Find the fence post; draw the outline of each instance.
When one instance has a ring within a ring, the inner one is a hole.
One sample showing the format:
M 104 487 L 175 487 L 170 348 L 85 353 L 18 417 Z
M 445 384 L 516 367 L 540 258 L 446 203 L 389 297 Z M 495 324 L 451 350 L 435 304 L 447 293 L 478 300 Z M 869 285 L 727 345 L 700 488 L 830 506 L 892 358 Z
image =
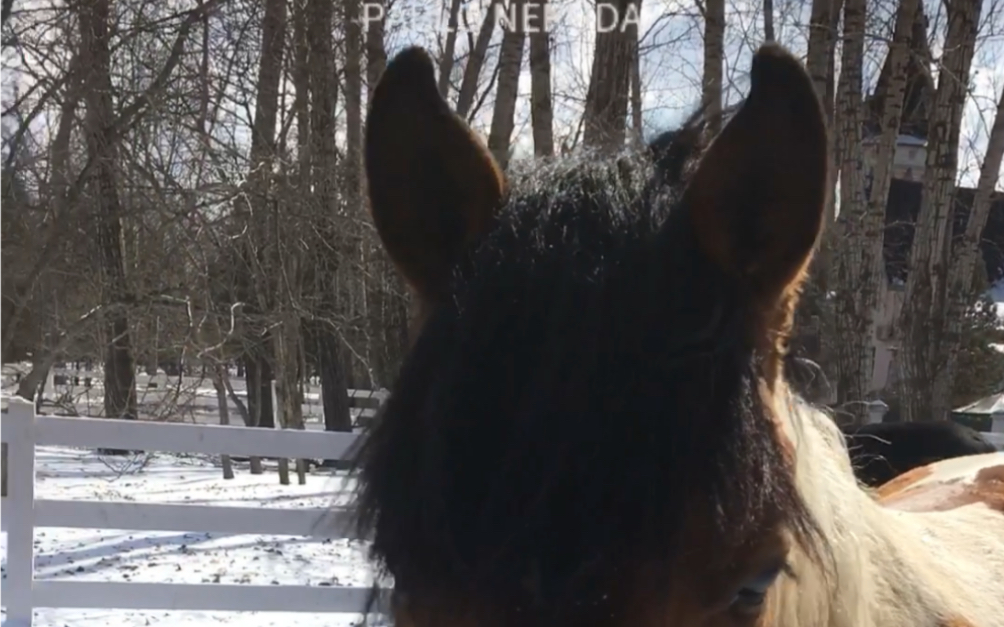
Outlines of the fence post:
M 270 383 L 270 390 L 273 413 L 273 427 L 276 429 L 282 429 L 282 416 L 284 415 L 279 405 L 279 396 L 277 388 L 277 383 L 274 378 Z
M 33 535 L 35 519 L 34 504 L 35 462 L 35 407 L 33 402 L 16 397 L 9 399 L 7 415 L 4 420 L 4 431 L 8 438 L 8 492 L 4 515 L 9 516 L 7 528 L 7 574 L 8 592 L 4 599 L 7 610 L 7 620 L 18 627 L 31 627 L 33 618 L 32 596 L 34 567 L 34 539 Z

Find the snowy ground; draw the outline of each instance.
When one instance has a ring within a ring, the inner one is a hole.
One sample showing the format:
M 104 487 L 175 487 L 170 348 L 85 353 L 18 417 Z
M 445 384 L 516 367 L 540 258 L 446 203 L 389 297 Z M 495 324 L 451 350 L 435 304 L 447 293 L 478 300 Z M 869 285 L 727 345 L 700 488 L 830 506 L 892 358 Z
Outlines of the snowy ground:
M 350 586 L 369 586 L 372 575 L 365 558 L 365 545 L 342 540 L 316 540 L 300 537 L 42 528 L 35 532 L 36 579 L 55 580 L 228 584 Z M 308 475 L 306 485 L 280 486 L 274 469 L 258 476 L 249 475 L 246 466 L 236 464 L 234 480 L 223 481 L 220 468 L 203 459 L 162 454 L 129 458 L 100 457 L 84 450 L 40 446 L 37 450 L 38 476 L 36 487 L 38 499 L 76 499 L 271 507 L 278 508 L 323 507 L 346 502 L 348 483 L 342 476 L 319 473 Z M 359 622 L 360 615 L 341 614 L 190 612 L 42 609 L 35 612 L 35 627 L 187 627 L 216 624 L 255 627 L 296 625 L 300 627 L 346 627 Z M 6 564 L 6 533 L 0 537 L 4 568 Z
M 1004 322 L 1004 278 L 990 288 L 989 293 L 991 299 L 995 304 L 999 318 L 1001 318 Z

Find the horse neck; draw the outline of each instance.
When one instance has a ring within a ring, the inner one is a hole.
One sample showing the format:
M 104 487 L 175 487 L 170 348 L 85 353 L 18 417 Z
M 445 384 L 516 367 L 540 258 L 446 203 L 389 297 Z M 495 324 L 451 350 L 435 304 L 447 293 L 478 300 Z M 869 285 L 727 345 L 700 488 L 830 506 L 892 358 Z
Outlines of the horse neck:
M 802 555 L 796 556 L 797 582 L 789 582 L 780 589 L 781 595 L 792 595 L 777 606 L 783 609 L 776 627 L 793 627 L 810 624 L 831 627 L 919 627 L 928 623 L 924 618 L 937 615 L 937 608 L 944 607 L 947 591 L 938 589 L 935 583 L 944 580 L 936 575 L 940 566 L 933 558 L 923 539 L 924 530 L 914 516 L 885 509 L 860 487 L 853 473 L 843 436 L 829 417 L 804 403 L 796 403 L 787 430 L 796 443 L 796 477 L 800 492 L 816 519 L 827 542 L 833 566 L 829 575 Z

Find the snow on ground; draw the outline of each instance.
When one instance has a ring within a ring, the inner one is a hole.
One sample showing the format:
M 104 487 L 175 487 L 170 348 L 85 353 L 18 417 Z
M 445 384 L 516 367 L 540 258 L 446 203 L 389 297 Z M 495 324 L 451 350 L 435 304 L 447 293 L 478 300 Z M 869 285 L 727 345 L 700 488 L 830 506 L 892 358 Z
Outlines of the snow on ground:
M 347 586 L 368 586 L 372 581 L 363 543 L 281 536 L 43 528 L 35 532 L 36 579 L 55 580 L 227 584 Z M 221 470 L 206 459 L 165 454 L 139 455 L 132 457 L 101 457 L 89 451 L 60 447 L 40 446 L 37 450 L 37 498 L 103 500 L 287 508 L 324 507 L 347 502 L 349 483 L 342 475 L 316 473 L 308 475 L 306 485 L 280 486 L 274 468 L 259 476 L 249 475 L 246 465 L 235 464 L 235 480 L 223 480 Z M 349 614 L 265 613 L 41 609 L 35 611 L 35 627 L 188 627 L 204 625 L 343 627 L 359 623 L 361 616 Z M 3 566 L 6 571 L 7 533 L 0 535 Z
M 999 318 L 1001 318 L 1004 322 L 1004 278 L 990 288 L 989 293 L 991 299 L 995 304 Z

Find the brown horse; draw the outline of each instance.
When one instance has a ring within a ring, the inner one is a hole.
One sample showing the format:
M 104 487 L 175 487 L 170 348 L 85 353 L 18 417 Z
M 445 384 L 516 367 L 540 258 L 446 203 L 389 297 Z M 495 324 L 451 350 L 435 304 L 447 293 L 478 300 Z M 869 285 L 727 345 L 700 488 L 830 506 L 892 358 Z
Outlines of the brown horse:
M 841 430 L 846 438 L 853 468 L 858 479 L 867 486 L 877 487 L 912 469 L 946 459 L 971 455 L 996 452 L 996 447 L 975 429 L 950 421 L 932 421 L 928 422 L 897 422 L 842 426 Z
M 482 143 L 439 95 L 430 58 L 417 47 L 403 51 L 388 66 L 373 96 L 366 134 L 365 159 L 373 217 L 384 246 L 418 298 L 417 334 L 391 397 L 360 452 L 359 524 L 373 538 L 372 557 L 395 581 L 393 620 L 406 627 L 754 627 L 1004 627 L 1004 454 L 957 458 L 913 471 L 872 495 L 854 479 L 844 439 L 831 418 L 793 395 L 781 368 L 798 294 L 821 230 L 829 178 L 824 117 L 811 81 L 798 61 L 780 47 L 768 44 L 753 58 L 749 97 L 692 169 L 680 168 L 646 152 L 608 156 L 587 152 L 501 171 Z

